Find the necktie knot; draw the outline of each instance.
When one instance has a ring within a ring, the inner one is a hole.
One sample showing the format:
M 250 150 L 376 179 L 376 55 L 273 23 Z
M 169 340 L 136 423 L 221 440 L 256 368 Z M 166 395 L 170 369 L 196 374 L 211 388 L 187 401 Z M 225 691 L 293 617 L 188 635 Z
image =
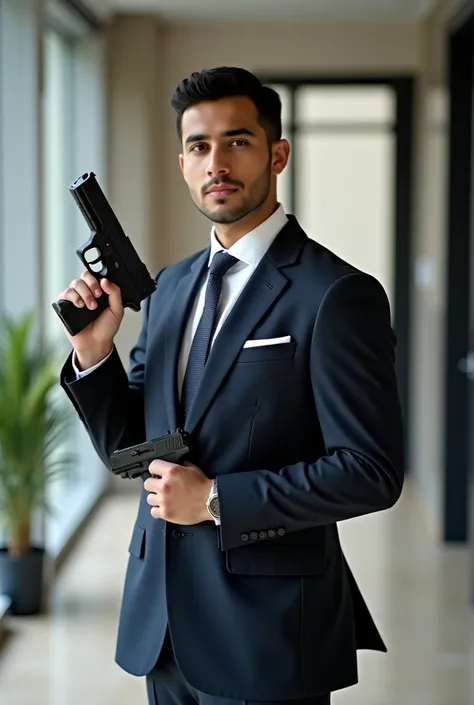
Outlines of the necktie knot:
M 209 274 L 216 277 L 221 278 L 225 275 L 230 268 L 239 261 L 239 260 L 226 252 L 222 251 L 215 254 L 211 262 Z

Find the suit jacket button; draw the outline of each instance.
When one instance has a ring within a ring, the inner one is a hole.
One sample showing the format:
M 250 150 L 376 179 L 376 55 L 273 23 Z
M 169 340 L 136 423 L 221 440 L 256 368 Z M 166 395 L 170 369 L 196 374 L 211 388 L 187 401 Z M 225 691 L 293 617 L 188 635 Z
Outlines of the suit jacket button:
M 287 533 L 286 532 L 283 528 L 279 528 L 277 531 L 278 536 L 282 537 L 283 536 Z
M 182 532 L 176 529 L 172 531 L 172 536 L 177 539 L 182 537 Z
M 274 538 L 276 535 L 276 531 L 274 529 L 270 529 L 268 532 L 268 537 L 270 538 Z
M 266 531 L 261 531 L 259 534 L 259 538 L 262 540 L 268 539 L 267 538 L 268 535 Z
M 241 540 L 244 542 L 247 542 L 249 539 L 249 535 L 245 533 L 244 532 L 241 536 Z
M 254 541 L 258 539 L 258 533 L 256 532 L 251 532 L 250 535 L 250 539 Z

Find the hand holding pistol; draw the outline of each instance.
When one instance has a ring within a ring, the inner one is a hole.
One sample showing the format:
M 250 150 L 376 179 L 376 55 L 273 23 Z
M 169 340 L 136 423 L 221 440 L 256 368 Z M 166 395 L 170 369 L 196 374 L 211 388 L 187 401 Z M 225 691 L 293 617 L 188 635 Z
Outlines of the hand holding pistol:
M 164 460 L 171 463 L 179 463 L 191 450 L 191 438 L 187 432 L 178 429 L 176 432 L 133 446 L 115 451 L 110 458 L 112 472 L 124 478 L 134 479 L 140 476 L 149 476 L 148 467 L 153 460 Z
M 120 326 L 126 307 L 139 312 L 141 302 L 155 290 L 156 284 L 128 238 L 95 178 L 95 174 L 91 172 L 78 178 L 69 189 L 84 218 L 90 229 L 90 237 L 76 252 L 86 268 L 79 279 L 75 279 L 52 306 L 60 318 L 75 349 L 81 367 L 89 367 L 104 358 L 112 348 L 114 338 Z

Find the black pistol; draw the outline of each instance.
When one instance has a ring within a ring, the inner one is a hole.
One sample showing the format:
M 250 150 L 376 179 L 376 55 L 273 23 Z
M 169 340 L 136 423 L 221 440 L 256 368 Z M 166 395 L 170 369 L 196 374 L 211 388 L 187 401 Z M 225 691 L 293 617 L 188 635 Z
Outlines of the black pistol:
M 176 432 L 133 446 L 122 449 L 116 450 L 110 458 L 112 472 L 124 478 L 135 479 L 148 471 L 149 464 L 155 459 L 159 459 L 178 464 L 182 458 L 190 452 L 191 448 L 190 435 L 179 428 Z
M 106 278 L 120 287 L 123 306 L 138 312 L 142 301 L 152 294 L 156 288 L 156 284 L 127 236 L 98 183 L 94 173 L 90 172 L 82 175 L 70 186 L 69 190 L 77 204 L 91 232 L 90 237 L 87 242 L 75 251 L 90 273 L 97 279 Z M 86 307 L 78 308 L 72 302 L 62 299 L 51 304 L 71 336 L 76 335 L 99 316 L 108 306 L 108 296 L 104 292 L 96 299 L 97 307 L 94 311 Z

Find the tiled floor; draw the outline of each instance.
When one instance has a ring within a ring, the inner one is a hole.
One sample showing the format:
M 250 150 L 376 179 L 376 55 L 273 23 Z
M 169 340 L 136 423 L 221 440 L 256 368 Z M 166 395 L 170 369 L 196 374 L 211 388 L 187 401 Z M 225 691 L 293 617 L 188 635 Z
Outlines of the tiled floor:
M 435 546 L 424 525 L 416 498 L 408 486 L 403 498 L 392 511 L 348 522 L 340 528 L 346 555 L 388 645 L 389 655 L 361 652 L 360 657 L 360 685 L 333 695 L 333 705 L 474 705 L 474 618 L 468 609 L 468 559 L 466 551 L 460 548 L 440 549 Z M 52 617 L 10 620 L 13 636 L 0 656 L 0 705 L 146 705 L 144 682 L 122 672 L 113 662 L 117 616 L 126 561 L 130 526 L 135 518 L 135 498 L 119 495 L 111 498 L 95 518 L 77 551 L 64 570 L 54 592 Z

